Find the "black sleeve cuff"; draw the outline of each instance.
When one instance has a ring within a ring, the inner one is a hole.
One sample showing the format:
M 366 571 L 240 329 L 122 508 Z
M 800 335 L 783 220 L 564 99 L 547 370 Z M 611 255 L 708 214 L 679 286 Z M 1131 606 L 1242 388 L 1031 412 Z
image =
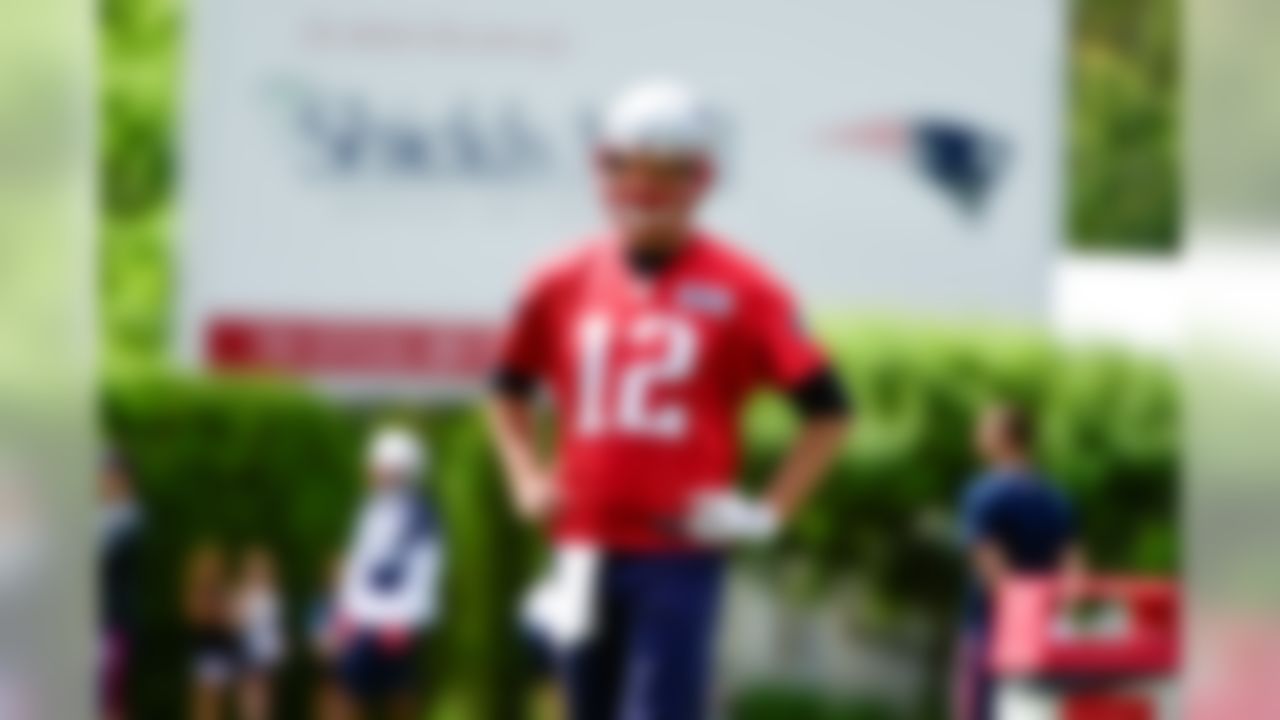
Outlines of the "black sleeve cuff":
M 537 389 L 537 380 L 534 376 L 511 367 L 500 367 L 493 374 L 491 380 L 492 389 L 496 394 L 516 399 L 529 399 Z
M 838 377 L 831 367 L 825 366 L 793 387 L 789 393 L 792 404 L 800 415 L 807 419 L 820 418 L 847 417 L 853 414 L 853 403 Z

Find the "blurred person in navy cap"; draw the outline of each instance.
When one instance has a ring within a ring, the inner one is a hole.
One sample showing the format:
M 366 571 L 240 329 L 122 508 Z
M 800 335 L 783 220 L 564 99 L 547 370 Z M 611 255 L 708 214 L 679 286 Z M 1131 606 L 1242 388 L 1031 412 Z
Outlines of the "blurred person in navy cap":
M 128 690 L 132 653 L 135 649 L 143 522 L 141 509 L 135 495 L 130 471 L 122 455 L 114 450 L 104 455 L 99 470 L 99 540 L 98 544 L 100 621 L 100 705 L 102 718 L 113 720 L 128 718 Z
M 354 718 L 371 716 L 381 711 L 405 720 L 418 717 L 419 659 L 427 632 L 437 623 L 441 602 L 441 580 L 446 547 L 435 507 L 421 485 L 429 470 L 429 456 L 419 439 L 407 429 L 389 425 L 378 430 L 369 442 L 366 459 L 368 490 L 346 552 L 337 601 L 339 672 Z
M 608 226 L 537 269 L 520 298 L 502 346 L 489 415 L 515 508 L 527 521 L 550 524 L 555 544 L 550 570 L 525 599 L 523 619 L 550 646 L 573 720 L 704 720 L 711 712 L 712 655 L 726 555 L 735 544 L 768 542 L 802 505 L 844 441 L 851 412 L 839 379 L 803 323 L 788 289 L 730 241 L 698 227 L 695 217 L 714 183 L 718 121 L 706 101 L 679 83 L 659 79 L 630 88 L 607 110 L 595 155 Z M 753 391 L 768 387 L 788 394 L 803 421 L 795 445 L 760 497 L 739 490 L 740 415 Z M 553 395 L 559 442 L 553 462 L 539 455 L 533 419 L 534 390 L 543 385 Z
M 986 467 L 967 487 L 961 506 L 961 533 L 970 564 L 971 579 L 964 606 L 953 699 L 953 720 L 989 720 L 994 717 L 992 705 L 993 680 L 989 667 L 993 625 L 993 596 L 1001 584 L 1014 577 L 1061 575 L 1071 582 L 1082 579 L 1085 559 L 1078 545 L 1075 513 L 1066 495 L 1036 468 L 1033 456 L 1036 432 L 1034 419 L 1026 409 L 1014 403 L 1005 402 L 989 405 L 981 414 L 975 429 L 974 444 Z

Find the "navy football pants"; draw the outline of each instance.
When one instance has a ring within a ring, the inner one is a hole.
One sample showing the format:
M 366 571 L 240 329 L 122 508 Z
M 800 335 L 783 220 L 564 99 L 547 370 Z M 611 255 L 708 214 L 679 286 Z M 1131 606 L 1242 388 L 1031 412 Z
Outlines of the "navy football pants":
M 706 720 L 711 687 L 713 650 L 724 566 L 721 556 L 705 554 L 614 554 L 605 559 L 600 586 L 601 622 L 591 643 L 561 659 L 560 664 L 568 699 L 571 720 Z

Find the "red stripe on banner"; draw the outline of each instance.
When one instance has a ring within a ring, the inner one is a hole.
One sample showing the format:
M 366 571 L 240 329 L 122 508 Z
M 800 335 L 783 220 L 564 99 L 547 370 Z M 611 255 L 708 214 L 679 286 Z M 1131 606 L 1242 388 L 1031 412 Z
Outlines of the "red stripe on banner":
M 232 373 L 266 373 L 291 375 L 366 378 L 407 377 L 457 380 L 478 378 L 488 371 L 497 351 L 497 329 L 484 323 L 440 321 L 406 321 L 250 316 L 217 316 L 205 326 L 204 355 L 207 365 L 217 371 Z

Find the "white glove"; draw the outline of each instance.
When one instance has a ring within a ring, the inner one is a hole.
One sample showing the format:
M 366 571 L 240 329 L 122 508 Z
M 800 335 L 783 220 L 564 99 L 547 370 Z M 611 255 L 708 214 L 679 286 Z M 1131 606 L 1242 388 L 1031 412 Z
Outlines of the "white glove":
M 744 542 L 749 543 L 763 542 L 772 538 L 779 530 L 780 520 L 775 510 L 766 503 L 748 497 L 733 491 L 714 491 L 697 496 L 692 505 L 692 511 L 686 522 L 686 530 L 693 539 L 709 545 L 725 545 Z
M 577 647 L 588 641 L 595 632 L 597 622 L 598 588 L 602 554 L 597 546 L 582 544 L 556 547 L 548 573 L 527 593 L 522 606 L 522 618 L 526 625 L 557 650 L 564 651 Z

